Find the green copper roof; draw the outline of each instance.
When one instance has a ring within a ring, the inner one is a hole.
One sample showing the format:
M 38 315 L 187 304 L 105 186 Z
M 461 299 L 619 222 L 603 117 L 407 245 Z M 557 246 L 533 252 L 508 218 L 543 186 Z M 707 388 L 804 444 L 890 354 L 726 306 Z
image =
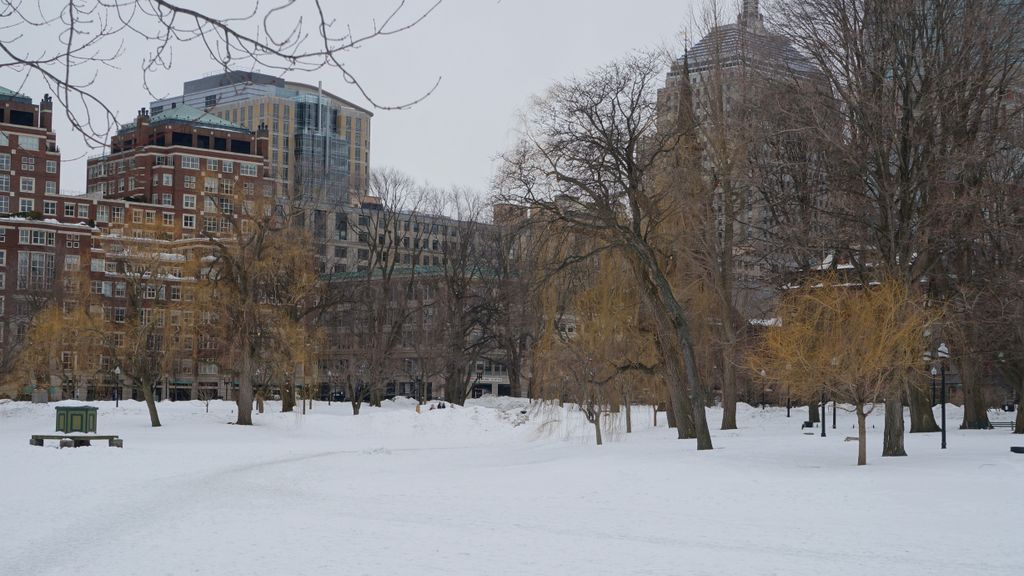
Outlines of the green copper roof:
M 32 103 L 30 98 L 22 94 L 9 89 L 2 86 L 0 86 L 0 99 L 7 100 L 12 100 L 30 104 Z
M 211 113 L 203 111 L 185 104 L 179 103 L 172 108 L 166 108 L 161 112 L 152 116 L 151 120 L 151 124 L 168 121 L 175 121 L 192 123 L 212 128 L 245 132 L 250 132 L 247 128 L 223 119 Z

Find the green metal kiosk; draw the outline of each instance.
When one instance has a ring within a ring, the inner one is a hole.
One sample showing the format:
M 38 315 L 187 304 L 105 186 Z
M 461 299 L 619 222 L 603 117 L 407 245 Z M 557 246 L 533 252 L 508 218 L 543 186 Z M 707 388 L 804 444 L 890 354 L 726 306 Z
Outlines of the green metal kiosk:
M 56 406 L 56 431 L 67 433 L 88 433 L 97 431 L 97 414 L 98 408 L 90 406 Z

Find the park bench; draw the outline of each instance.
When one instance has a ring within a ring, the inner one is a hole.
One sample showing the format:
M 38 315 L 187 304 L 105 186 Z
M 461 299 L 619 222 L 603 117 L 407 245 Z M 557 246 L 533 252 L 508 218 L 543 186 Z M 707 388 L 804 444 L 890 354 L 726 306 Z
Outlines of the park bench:
M 43 446 L 45 440 L 60 440 L 60 448 L 69 447 L 91 446 L 91 440 L 107 440 L 110 447 L 123 447 L 123 440 L 116 435 L 32 435 L 30 439 L 30 445 L 37 446 Z
M 990 421 L 990 428 L 994 429 L 995 428 L 1014 428 L 1015 423 L 1011 421 Z

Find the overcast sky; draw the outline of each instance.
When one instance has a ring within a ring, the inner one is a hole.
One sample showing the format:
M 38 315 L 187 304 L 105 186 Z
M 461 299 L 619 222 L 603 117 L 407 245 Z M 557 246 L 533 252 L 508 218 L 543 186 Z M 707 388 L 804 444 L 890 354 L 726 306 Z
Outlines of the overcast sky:
M 615 59 L 634 49 L 665 47 L 680 49 L 683 29 L 689 28 L 700 0 L 444 0 L 438 9 L 412 30 L 377 40 L 348 55 L 345 63 L 380 103 L 398 105 L 423 93 L 440 76 L 441 82 L 436 91 L 425 101 L 406 111 L 376 111 L 372 126 L 371 165 L 397 167 L 418 179 L 437 185 L 463 185 L 486 192 L 494 166 L 494 158 L 512 141 L 519 111 L 550 84 Z M 146 45 L 130 42 L 116 70 L 99 69 L 95 91 L 118 112 L 120 121 L 131 122 L 137 109 L 149 105 L 150 97 L 142 86 L 138 60 Z M 216 70 L 216 65 L 203 58 L 202 46 L 178 47 L 173 69 L 150 78 L 151 88 L 159 96 L 179 94 L 183 82 Z M 55 110 L 55 120 L 64 159 L 62 190 L 83 191 L 85 159 L 73 159 L 88 152 L 80 136 L 71 132 L 61 113 Z M 361 2 L 329 2 L 341 20 L 351 23 L 357 32 L 368 28 L 371 16 L 383 14 L 395 1 L 368 0 Z M 365 101 L 336 75 L 294 74 L 287 78 L 314 83 L 321 79 L 325 89 L 364 105 Z M 0 84 L 22 90 L 37 101 L 46 90 L 38 80 L 24 84 L 7 70 Z M 246 7 L 252 2 L 220 0 L 217 9 Z M 429 1 L 409 0 L 409 15 Z

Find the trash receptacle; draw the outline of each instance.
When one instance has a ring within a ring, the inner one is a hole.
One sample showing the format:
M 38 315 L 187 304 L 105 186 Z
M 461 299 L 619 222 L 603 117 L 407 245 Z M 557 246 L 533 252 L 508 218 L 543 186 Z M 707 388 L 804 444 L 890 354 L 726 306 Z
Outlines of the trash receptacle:
M 90 406 L 59 406 L 55 408 L 56 410 L 56 431 L 67 433 L 79 432 L 84 433 L 93 432 L 97 432 L 97 414 L 98 408 Z

